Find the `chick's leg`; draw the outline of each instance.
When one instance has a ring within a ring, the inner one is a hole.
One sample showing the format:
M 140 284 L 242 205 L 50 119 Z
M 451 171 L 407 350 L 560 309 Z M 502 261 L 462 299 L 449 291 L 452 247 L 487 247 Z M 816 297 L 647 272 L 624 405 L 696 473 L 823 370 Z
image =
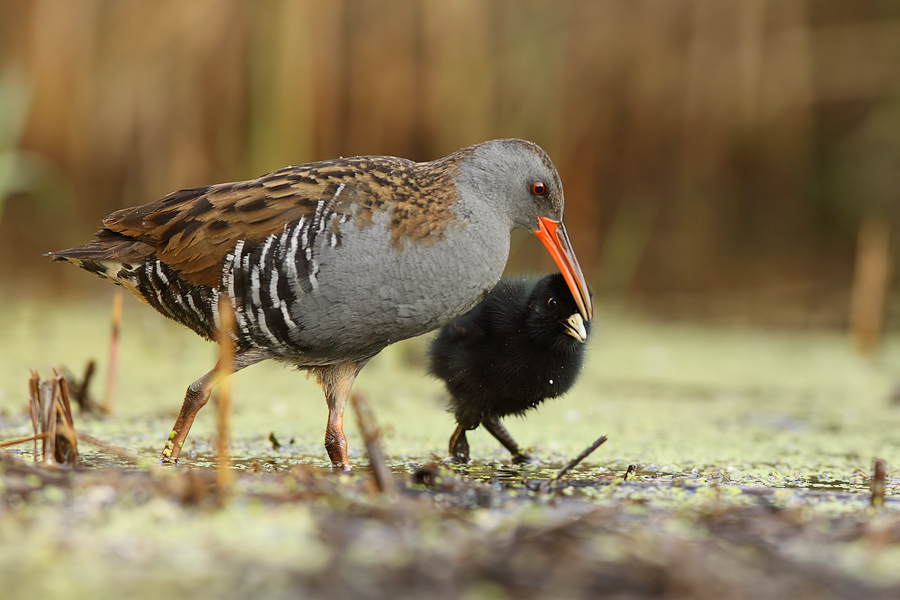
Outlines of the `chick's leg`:
M 496 417 L 490 416 L 483 419 L 482 424 L 512 455 L 514 464 L 534 462 L 534 458 L 529 455 L 525 450 L 520 447 L 507 430 Z
M 449 447 L 450 456 L 458 462 L 465 464 L 470 462 L 469 447 L 466 435 L 467 428 L 462 424 L 458 424 L 456 429 L 450 438 Z

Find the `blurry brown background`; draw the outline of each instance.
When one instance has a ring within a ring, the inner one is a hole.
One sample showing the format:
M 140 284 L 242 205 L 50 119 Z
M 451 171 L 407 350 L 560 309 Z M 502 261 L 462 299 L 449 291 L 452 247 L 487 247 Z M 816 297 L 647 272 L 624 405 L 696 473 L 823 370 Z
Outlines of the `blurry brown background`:
M 900 192 L 900 2 L 893 0 L 436 1 L 4 0 L 0 4 L 0 294 L 95 290 L 93 278 L 72 268 L 47 263 L 40 253 L 87 241 L 107 212 L 155 199 L 178 188 L 247 178 L 290 164 L 354 154 L 392 154 L 425 161 L 486 139 L 511 136 L 533 139 L 547 150 L 558 166 L 566 189 L 566 220 L 575 248 L 599 298 L 666 316 L 790 325 L 846 325 L 855 272 L 868 270 L 876 305 L 879 281 L 889 272 L 885 248 Z M 528 236 L 516 236 L 511 269 L 550 271 L 552 263 Z M 869 256 L 855 269 L 859 231 Z

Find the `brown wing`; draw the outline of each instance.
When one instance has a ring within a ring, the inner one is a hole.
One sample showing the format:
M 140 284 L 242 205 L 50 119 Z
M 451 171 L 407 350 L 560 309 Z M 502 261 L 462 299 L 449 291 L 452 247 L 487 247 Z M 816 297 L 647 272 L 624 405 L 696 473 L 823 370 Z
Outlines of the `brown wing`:
M 384 186 L 371 186 L 367 174 L 374 168 L 406 171 L 413 165 L 408 161 L 386 157 L 367 157 L 320 162 L 282 169 L 249 181 L 181 190 L 146 205 L 119 210 L 102 221 L 107 229 L 120 235 L 155 247 L 157 258 L 178 271 L 186 281 L 212 287 L 218 283 L 219 266 L 227 252 L 240 240 L 261 241 L 271 234 L 280 234 L 287 224 L 314 213 L 320 201 L 328 202 L 328 212 L 347 213 L 352 203 L 361 206 L 356 218 L 391 200 Z

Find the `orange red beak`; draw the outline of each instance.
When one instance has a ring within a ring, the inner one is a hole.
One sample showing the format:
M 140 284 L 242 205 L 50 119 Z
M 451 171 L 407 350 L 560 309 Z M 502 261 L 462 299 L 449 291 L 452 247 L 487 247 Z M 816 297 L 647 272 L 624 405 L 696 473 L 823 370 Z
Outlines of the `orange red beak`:
M 591 321 L 593 314 L 592 302 L 589 289 L 568 237 L 565 227 L 562 223 L 545 217 L 538 217 L 539 228 L 533 231 L 550 253 L 561 272 L 574 298 L 580 312 L 584 320 Z

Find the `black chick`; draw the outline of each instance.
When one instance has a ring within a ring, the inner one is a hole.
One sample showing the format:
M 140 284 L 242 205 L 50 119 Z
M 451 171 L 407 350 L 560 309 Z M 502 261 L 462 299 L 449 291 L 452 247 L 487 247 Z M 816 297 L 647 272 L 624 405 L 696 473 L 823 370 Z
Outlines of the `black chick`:
M 481 424 L 513 455 L 514 463 L 533 460 L 515 441 L 498 419 L 510 415 L 521 415 L 546 399 L 562 395 L 573 385 L 582 369 L 586 339 L 591 325 L 583 320 L 562 274 L 555 273 L 539 279 L 504 279 L 472 310 L 443 327 L 431 345 L 429 355 L 429 372 L 444 382 L 451 396 L 450 409 L 455 415 L 458 425 L 450 440 L 450 455 L 461 462 L 469 462 L 469 449 L 465 433 Z

